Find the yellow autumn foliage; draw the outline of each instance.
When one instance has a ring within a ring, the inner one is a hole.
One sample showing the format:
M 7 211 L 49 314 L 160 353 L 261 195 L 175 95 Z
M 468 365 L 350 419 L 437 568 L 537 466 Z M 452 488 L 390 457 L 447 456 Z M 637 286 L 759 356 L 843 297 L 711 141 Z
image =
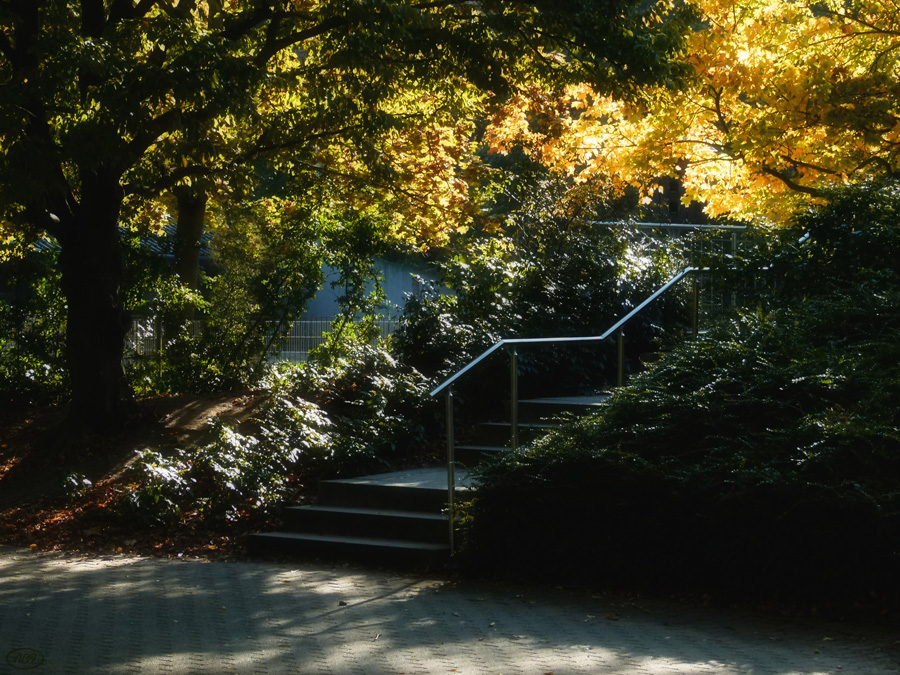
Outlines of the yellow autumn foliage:
M 504 152 L 517 143 L 554 170 L 586 181 L 596 176 L 615 177 L 649 192 L 656 177 L 679 177 L 685 186 L 684 201 L 701 200 L 710 216 L 726 214 L 783 223 L 802 203 L 817 200 L 822 188 L 900 170 L 900 4 L 894 0 L 825 0 L 816 4 L 783 0 L 697 0 L 702 19 L 681 57 L 693 74 L 680 90 L 657 87 L 645 89 L 637 100 L 621 101 L 593 91 L 585 85 L 571 87 L 561 99 L 550 100 L 541 91 L 529 91 L 514 99 L 494 119 L 486 137 L 493 152 Z

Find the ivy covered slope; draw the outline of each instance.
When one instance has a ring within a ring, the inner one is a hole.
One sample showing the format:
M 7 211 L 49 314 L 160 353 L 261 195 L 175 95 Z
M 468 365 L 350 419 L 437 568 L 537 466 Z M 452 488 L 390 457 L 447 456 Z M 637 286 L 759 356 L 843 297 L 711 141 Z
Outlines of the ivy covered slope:
M 733 317 L 697 339 L 673 348 L 651 369 L 620 388 L 597 415 L 577 421 L 483 471 L 482 483 L 466 512 L 466 565 L 473 569 L 644 588 L 709 592 L 732 596 L 793 598 L 817 603 L 896 599 L 900 593 L 900 422 L 900 277 L 894 265 L 900 254 L 900 187 L 889 185 L 842 191 L 829 204 L 800 217 L 772 271 L 784 277 L 781 294 L 763 309 Z M 811 236 L 796 244 L 801 229 Z

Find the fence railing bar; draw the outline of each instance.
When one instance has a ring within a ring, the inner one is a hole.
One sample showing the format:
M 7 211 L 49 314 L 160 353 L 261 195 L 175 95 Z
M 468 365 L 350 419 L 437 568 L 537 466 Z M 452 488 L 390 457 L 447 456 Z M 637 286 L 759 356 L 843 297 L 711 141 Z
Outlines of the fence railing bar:
M 272 356 L 289 355 L 281 360 L 304 361 L 310 350 L 324 342 L 324 334 L 332 329 L 334 319 L 326 316 L 294 320 L 285 331 L 280 345 L 272 351 Z M 125 359 L 155 355 L 161 348 L 160 340 L 164 337 L 161 327 L 155 318 L 139 318 L 133 320 L 131 327 L 126 335 L 127 355 Z M 394 318 L 383 318 L 376 321 L 381 336 L 385 337 L 395 331 L 399 322 Z M 187 328 L 191 337 L 199 336 L 204 322 L 199 320 L 194 322 Z M 272 334 L 267 334 L 267 338 L 271 338 Z

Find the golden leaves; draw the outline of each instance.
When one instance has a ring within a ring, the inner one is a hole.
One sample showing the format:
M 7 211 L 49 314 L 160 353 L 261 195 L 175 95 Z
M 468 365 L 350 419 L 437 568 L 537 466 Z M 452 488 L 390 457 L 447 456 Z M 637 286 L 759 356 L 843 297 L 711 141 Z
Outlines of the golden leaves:
M 777 221 L 786 218 L 805 197 L 797 188 L 810 191 L 852 179 L 886 164 L 896 169 L 893 146 L 900 137 L 900 34 L 893 29 L 899 14 L 879 18 L 878 2 L 857 0 L 851 10 L 835 0 L 812 6 L 780 0 L 700 0 L 704 28 L 691 35 L 684 58 L 695 74 L 683 91 L 672 91 L 661 87 L 645 90 L 639 103 L 626 103 L 595 94 L 584 86 L 570 88 L 560 100 L 548 100 L 542 92 L 530 92 L 510 102 L 493 121 L 487 136 L 492 152 L 504 152 L 515 143 L 555 170 L 585 180 L 597 175 L 614 175 L 645 190 L 653 178 L 665 174 L 681 178 L 688 198 L 701 200 L 710 216 L 728 213 Z

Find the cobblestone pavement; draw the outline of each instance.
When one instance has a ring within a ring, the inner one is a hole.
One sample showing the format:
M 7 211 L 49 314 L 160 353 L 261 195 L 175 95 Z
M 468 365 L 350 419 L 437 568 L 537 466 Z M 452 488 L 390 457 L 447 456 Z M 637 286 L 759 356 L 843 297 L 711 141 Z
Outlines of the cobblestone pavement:
M 0 546 L 0 672 L 75 673 L 203 673 L 418 674 L 422 673 L 505 674 L 611 674 L 884 675 L 900 673 L 896 636 L 873 628 L 863 632 L 850 626 L 811 623 L 754 614 L 621 599 L 554 589 L 446 582 L 436 578 L 305 563 L 172 561 L 127 557 L 74 557 Z

